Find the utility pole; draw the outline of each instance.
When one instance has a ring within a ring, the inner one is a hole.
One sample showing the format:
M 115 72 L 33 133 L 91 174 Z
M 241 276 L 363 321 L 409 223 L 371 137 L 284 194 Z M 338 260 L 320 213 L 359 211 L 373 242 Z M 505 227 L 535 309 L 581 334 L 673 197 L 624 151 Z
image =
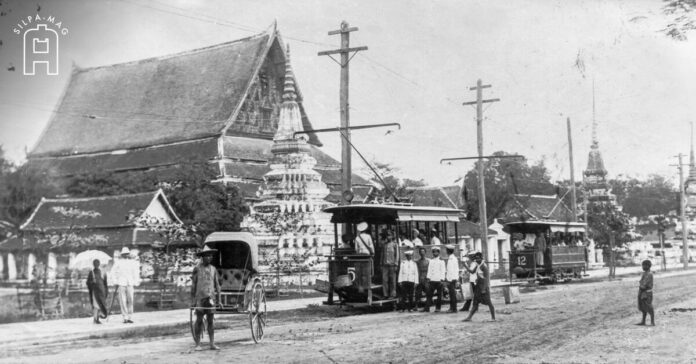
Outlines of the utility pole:
M 341 48 L 336 50 L 324 51 L 318 53 L 319 56 L 327 55 L 341 67 L 340 82 L 340 106 L 341 128 L 344 129 L 342 143 L 342 190 L 341 205 L 351 204 L 346 198 L 349 194 L 345 192 L 352 192 L 351 172 L 352 174 L 351 158 L 349 108 L 349 63 L 353 56 L 359 51 L 368 50 L 366 46 L 350 48 L 349 41 L 350 32 L 357 31 L 358 27 L 350 27 L 346 21 L 342 21 L 339 30 L 329 31 L 327 35 L 341 35 Z M 340 62 L 333 58 L 332 54 L 341 54 Z
M 682 241 L 683 247 L 682 251 L 683 255 L 683 268 L 688 269 L 688 230 L 686 221 L 685 204 L 685 190 L 683 174 L 683 166 L 682 160 L 683 154 L 679 153 L 676 157 L 678 158 L 679 181 L 680 195 L 680 213 L 682 228 Z M 664 251 L 663 253 L 663 260 L 664 258 Z
M 577 223 L 577 203 L 576 188 L 574 174 L 574 169 L 573 152 L 572 143 L 571 124 L 569 116 L 567 119 L 567 129 L 568 139 L 569 153 L 570 171 L 571 193 L 571 207 L 573 215 L 572 216 L 572 221 Z
M 483 114 L 483 103 L 500 102 L 500 98 L 483 100 L 483 88 L 490 88 L 492 85 L 483 85 L 481 79 L 479 79 L 476 86 L 468 88 L 471 90 L 476 90 L 477 94 L 477 98 L 476 101 L 468 102 L 464 102 L 463 105 L 476 105 L 477 117 L 477 142 L 478 156 L 479 204 L 479 215 L 482 244 L 482 253 L 486 262 L 488 259 L 488 243 L 487 220 L 485 194 L 483 156 L 483 134 L 482 130 Z

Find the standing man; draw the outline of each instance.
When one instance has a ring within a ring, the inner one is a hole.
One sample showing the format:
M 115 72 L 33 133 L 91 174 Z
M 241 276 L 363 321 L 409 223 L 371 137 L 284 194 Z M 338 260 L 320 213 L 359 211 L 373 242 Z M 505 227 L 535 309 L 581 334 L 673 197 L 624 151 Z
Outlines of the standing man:
M 207 330 L 210 342 L 210 350 L 220 350 L 220 348 L 214 344 L 214 317 L 215 299 L 220 303 L 220 288 L 217 270 L 211 263 L 214 255 L 218 250 L 205 245 L 202 251 L 197 254 L 202 258 L 200 262 L 194 269 L 192 275 L 192 286 L 191 291 L 192 307 L 195 307 L 196 321 L 194 327 L 194 337 L 196 345 L 194 350 L 201 351 L 200 340 L 203 328 L 203 318 L 205 315 L 207 322 Z
M 643 260 L 642 265 L 643 273 L 639 282 L 638 305 L 639 309 L 642 313 L 642 320 L 638 325 L 646 325 L 646 317 L 649 313 L 651 321 L 651 325 L 655 327 L 654 314 L 654 309 L 652 304 L 653 296 L 653 275 L 650 269 L 652 264 L 650 260 Z
M 413 231 L 413 237 L 412 242 L 414 246 L 415 247 L 422 246 L 423 244 L 423 240 L 421 240 L 420 236 L 419 238 L 420 232 L 418 229 L 414 228 Z
M 544 259 L 547 246 L 545 237 L 543 233 L 537 233 L 534 242 L 534 247 L 536 250 L 536 264 L 543 266 L 544 264 Z
M 108 314 L 107 311 L 106 302 L 108 291 L 107 274 L 100 269 L 100 261 L 97 259 L 93 259 L 93 268 L 88 275 L 87 282 L 87 286 L 93 311 L 93 322 L 96 324 L 101 324 L 100 318 L 106 318 Z
M 440 310 L 443 298 L 443 286 L 442 282 L 445 279 L 446 269 L 445 261 L 439 258 L 440 248 L 434 245 L 431 249 L 433 257 L 429 262 L 427 276 L 427 280 L 428 290 L 426 300 L 426 306 L 422 312 L 429 312 L 432 301 L 433 292 L 437 290 L 438 298 L 436 305 L 435 312 L 440 312 Z
M 131 257 L 130 251 L 128 247 L 123 247 L 121 251 L 121 258 L 115 261 L 111 274 L 116 283 L 119 296 L 119 303 L 124 323 L 134 323 L 131 319 L 133 311 L 134 287 L 140 285 L 140 269 L 139 262 Z
M 357 254 L 361 254 L 374 256 L 375 251 L 373 242 L 371 236 L 367 230 L 369 225 L 365 222 L 362 222 L 357 225 L 357 229 L 359 233 L 355 240 L 355 249 Z
M 469 311 L 471 304 L 473 300 L 473 295 L 475 287 L 476 281 L 476 275 L 469 272 L 469 268 L 474 268 L 476 263 L 471 261 L 473 260 L 470 258 L 478 252 L 476 250 L 465 255 L 464 269 L 462 271 L 462 285 L 466 284 L 469 289 L 469 293 L 468 297 L 465 297 L 465 301 L 464 306 L 459 311 Z M 462 286 L 462 291 L 464 291 L 464 286 Z
M 489 270 L 483 259 L 482 253 L 476 252 L 474 256 L 475 265 L 472 267 L 467 267 L 470 273 L 476 277 L 474 292 L 473 306 L 468 316 L 462 321 L 470 321 L 473 316 L 477 311 L 480 303 L 486 304 L 489 308 L 492 320 L 495 321 L 495 310 L 490 299 L 490 287 L 488 286 Z
M 446 251 L 448 255 L 446 262 L 445 284 L 447 285 L 449 298 L 450 302 L 450 307 L 448 313 L 457 313 L 456 302 L 456 289 L 459 278 L 459 262 L 454 253 L 455 249 L 454 245 L 447 244 L 446 247 Z
M 415 296 L 417 306 L 421 301 L 421 296 L 425 294 L 427 298 L 428 289 L 427 276 L 429 264 L 429 260 L 426 256 L 426 249 L 421 246 L 418 249 L 420 259 L 415 262 L 418 269 L 418 283 L 416 287 Z
M 408 249 L 404 254 L 406 259 L 401 262 L 398 277 L 398 282 L 400 286 L 401 294 L 401 312 L 404 312 L 405 306 L 410 313 L 414 308 L 414 287 L 418 279 L 418 268 L 416 264 L 412 259 L 413 255 L 413 250 Z
M 396 270 L 399 265 L 400 256 L 399 252 L 399 248 L 392 231 L 388 229 L 385 233 L 384 237 L 386 237 L 387 242 L 384 244 L 381 257 L 382 263 L 382 285 L 384 297 L 395 298 L 397 297 L 396 290 L 397 277 Z

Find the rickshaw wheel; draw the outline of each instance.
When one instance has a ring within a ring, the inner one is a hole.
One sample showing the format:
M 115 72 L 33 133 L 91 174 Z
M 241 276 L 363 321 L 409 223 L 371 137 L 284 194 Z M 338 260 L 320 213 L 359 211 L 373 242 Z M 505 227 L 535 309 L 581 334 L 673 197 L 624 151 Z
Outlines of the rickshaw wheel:
M 263 340 L 267 317 L 265 289 L 260 282 L 255 282 L 252 289 L 251 300 L 249 311 L 249 320 L 252 337 L 255 343 L 259 343 Z
M 195 344 L 195 322 L 196 318 L 195 313 L 194 314 L 195 309 L 191 308 L 190 311 L 190 331 Z M 203 328 L 201 333 L 201 337 L 199 341 L 200 342 L 203 338 L 203 336 L 207 335 L 207 320 L 203 319 Z

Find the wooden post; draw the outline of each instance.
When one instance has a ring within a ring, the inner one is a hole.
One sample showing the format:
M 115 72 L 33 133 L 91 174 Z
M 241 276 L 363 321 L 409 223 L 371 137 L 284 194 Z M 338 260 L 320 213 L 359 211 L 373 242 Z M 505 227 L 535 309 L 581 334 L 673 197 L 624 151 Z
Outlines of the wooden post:
M 682 228 L 683 258 L 683 268 L 686 269 L 688 268 L 688 233 L 689 233 L 686 220 L 685 205 L 685 190 L 683 174 L 682 156 L 681 152 L 678 156 L 679 160 L 679 175 L 680 197 L 680 213 Z M 664 256 L 664 251 L 663 254 L 663 259 L 667 259 Z
M 498 99 L 493 99 L 483 100 L 482 90 L 485 88 L 490 88 L 492 85 L 483 85 L 481 79 L 479 79 L 476 86 L 470 88 L 470 90 L 476 90 L 477 94 L 477 98 L 476 101 L 462 103 L 465 105 L 476 105 L 477 136 L 478 164 L 478 174 L 479 184 L 478 188 L 479 202 L 479 212 L 480 228 L 482 244 L 482 253 L 484 257 L 484 261 L 488 261 L 488 251 L 487 247 L 488 241 L 487 220 L 485 196 L 484 171 L 483 160 L 483 134 L 482 130 L 483 114 L 483 103 L 487 103 L 501 101 Z
M 350 32 L 357 31 L 358 27 L 350 27 L 346 21 L 342 21 L 339 30 L 329 31 L 327 35 L 341 35 L 341 48 L 335 50 L 319 52 L 318 55 L 325 55 L 330 57 L 334 54 L 341 54 L 340 62 L 337 61 L 341 68 L 340 81 L 340 108 L 341 126 L 344 136 L 341 140 L 342 142 L 342 185 L 341 204 L 344 205 L 351 203 L 346 198 L 345 191 L 352 191 L 351 172 L 351 161 L 350 130 L 349 111 L 349 71 L 350 53 L 367 50 L 367 47 L 358 47 L 350 48 Z
M 569 116 L 567 119 L 567 131 L 568 137 L 569 155 L 570 171 L 571 193 L 571 207 L 573 215 L 572 216 L 572 221 L 575 222 L 577 221 L 577 202 L 576 189 L 574 175 L 574 171 L 573 152 L 572 143 L 571 124 Z

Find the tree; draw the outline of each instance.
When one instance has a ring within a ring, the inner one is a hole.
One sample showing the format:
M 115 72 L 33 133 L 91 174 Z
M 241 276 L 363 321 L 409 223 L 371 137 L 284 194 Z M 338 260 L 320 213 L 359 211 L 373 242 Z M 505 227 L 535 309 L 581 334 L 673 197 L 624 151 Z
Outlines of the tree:
M 374 184 L 380 187 L 373 191 L 371 198 L 380 201 L 389 200 L 393 200 L 392 193 L 401 200 L 407 198 L 409 187 L 421 187 L 426 186 L 425 181 L 398 177 L 399 169 L 388 163 L 373 162 L 374 167 L 375 169 L 382 179 L 381 180 L 371 172 L 373 176 L 371 180 Z
M 624 234 L 630 229 L 630 221 L 628 215 L 623 212 L 615 205 L 608 203 L 593 203 L 588 205 L 588 224 L 590 231 L 590 236 L 596 241 L 598 246 L 609 248 L 610 256 L 609 267 L 610 265 L 610 277 L 614 278 L 615 272 L 615 251 L 618 246 L 622 246 L 629 238 Z M 620 239 L 616 241 L 617 236 Z
M 662 1 L 667 4 L 663 7 L 663 13 L 671 18 L 671 22 L 662 30 L 666 35 L 676 40 L 683 41 L 687 41 L 687 33 L 696 29 L 696 23 L 692 16 L 694 10 L 696 10 L 696 0 L 664 0 Z
M 678 200 L 674 198 L 676 189 L 672 182 L 662 176 L 655 174 L 651 174 L 645 181 L 641 181 L 634 179 L 627 183 L 627 192 L 625 198 L 618 201 L 623 207 L 623 211 L 631 216 L 642 217 L 646 217 L 650 215 L 663 215 L 679 208 Z
M 485 187 L 488 224 L 492 223 L 494 218 L 504 217 L 512 201 L 514 194 L 553 194 L 557 192 L 555 186 L 551 183 L 548 171 L 543 160 L 530 165 L 526 159 L 485 159 L 484 164 L 484 183 Z M 469 220 L 479 222 L 478 165 L 478 160 L 464 178 L 465 209 Z M 492 153 L 496 156 L 512 155 L 502 151 Z
M 56 181 L 48 176 L 46 172 L 37 168 L 26 165 L 15 167 L 0 156 L 0 229 L 5 230 L 5 235 L 18 235 L 20 226 L 30 215 L 41 199 L 43 197 L 54 197 L 60 194 L 62 190 Z

